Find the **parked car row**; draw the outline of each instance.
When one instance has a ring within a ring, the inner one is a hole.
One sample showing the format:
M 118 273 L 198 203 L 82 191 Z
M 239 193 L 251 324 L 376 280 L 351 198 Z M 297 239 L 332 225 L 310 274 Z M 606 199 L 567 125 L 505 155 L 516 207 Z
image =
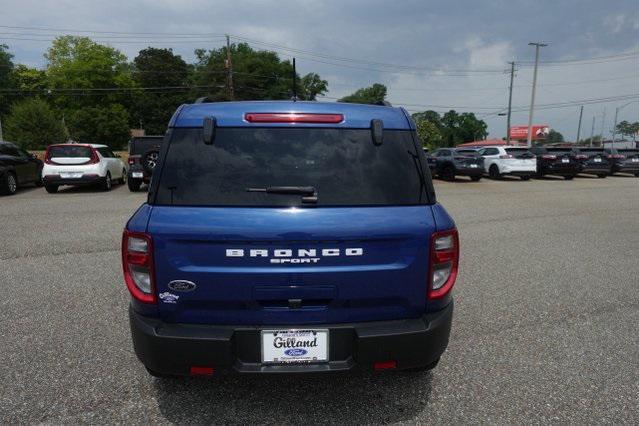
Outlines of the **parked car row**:
M 96 186 L 106 191 L 110 190 L 114 183 L 128 184 L 129 191 L 138 191 L 142 184 L 148 184 L 158 160 L 160 148 L 163 136 L 145 136 L 133 138 L 129 144 L 129 152 L 128 165 L 106 145 L 66 143 L 47 146 L 43 161 L 14 144 L 0 141 L 0 195 L 12 195 L 21 187 L 30 185 L 44 186 L 47 192 L 56 193 L 60 186 Z
M 629 173 L 639 177 L 639 149 L 610 149 L 583 147 L 568 148 L 554 147 L 535 147 L 531 148 L 503 146 L 475 148 L 441 148 L 429 153 L 425 150 L 432 175 L 447 180 L 453 180 L 457 176 L 468 176 L 474 181 L 478 181 L 486 174 L 493 179 L 499 179 L 506 175 L 519 176 L 523 181 L 535 177 L 540 178 L 548 175 L 559 176 L 569 180 L 580 174 L 596 175 L 601 178 L 618 173 Z

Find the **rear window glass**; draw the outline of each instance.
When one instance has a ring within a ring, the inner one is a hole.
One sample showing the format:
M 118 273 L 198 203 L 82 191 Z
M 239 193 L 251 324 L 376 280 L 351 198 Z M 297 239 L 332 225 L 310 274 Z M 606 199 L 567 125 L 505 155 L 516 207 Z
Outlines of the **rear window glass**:
M 506 148 L 507 155 L 508 154 L 513 156 L 516 158 L 532 158 L 536 156 L 527 149 L 523 148 Z
M 466 156 L 471 156 L 475 157 L 480 155 L 479 154 L 478 151 L 474 150 L 456 150 L 456 153 L 459 154 Z
M 49 148 L 49 154 L 48 154 L 50 158 L 91 158 L 91 148 L 84 146 L 70 146 L 53 146 Z
M 249 192 L 247 188 L 264 188 L 278 186 L 314 187 L 317 193 L 317 206 L 378 205 L 411 205 L 428 203 L 425 175 L 418 150 L 409 131 L 384 130 L 384 143 L 378 147 L 373 144 L 370 131 L 362 129 L 276 128 L 217 128 L 214 145 L 205 145 L 202 140 L 202 130 L 179 128 L 173 131 L 157 188 L 155 203 L 168 205 L 229 206 L 309 206 L 301 201 L 302 195 Z
M 143 154 L 149 150 L 157 150 L 161 145 L 163 141 L 163 137 L 159 137 L 155 138 L 147 137 L 149 138 L 135 138 L 131 140 L 130 145 L 130 154 Z

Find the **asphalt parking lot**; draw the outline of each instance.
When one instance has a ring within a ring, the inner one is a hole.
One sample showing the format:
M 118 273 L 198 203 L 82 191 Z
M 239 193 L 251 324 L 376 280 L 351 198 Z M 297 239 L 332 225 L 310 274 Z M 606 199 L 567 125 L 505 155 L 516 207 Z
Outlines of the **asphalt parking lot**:
M 639 178 L 611 177 L 604 179 L 497 181 L 435 183 L 438 197 L 459 224 L 462 249 L 461 274 L 456 286 L 456 310 L 450 346 L 434 373 L 390 373 L 352 376 L 249 378 L 231 376 L 163 381 L 151 378 L 135 358 L 130 341 L 127 314 L 128 294 L 121 278 L 119 242 L 124 222 L 145 199 L 145 193 L 132 193 L 120 185 L 109 193 L 78 188 L 51 195 L 40 189 L 24 189 L 15 196 L 0 198 L 0 285 L 0 423 L 114 423 L 397 423 L 544 423 L 548 422 L 638 424 L 639 416 Z

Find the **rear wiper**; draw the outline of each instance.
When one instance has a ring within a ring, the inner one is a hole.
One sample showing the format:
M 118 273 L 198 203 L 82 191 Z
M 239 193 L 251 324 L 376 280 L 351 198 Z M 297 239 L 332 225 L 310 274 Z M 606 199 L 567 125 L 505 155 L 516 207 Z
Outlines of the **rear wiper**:
M 297 195 L 302 195 L 302 203 L 317 203 L 317 193 L 314 187 L 310 186 L 268 186 L 270 187 L 258 188 L 246 188 L 246 192 L 261 192 L 274 194 Z

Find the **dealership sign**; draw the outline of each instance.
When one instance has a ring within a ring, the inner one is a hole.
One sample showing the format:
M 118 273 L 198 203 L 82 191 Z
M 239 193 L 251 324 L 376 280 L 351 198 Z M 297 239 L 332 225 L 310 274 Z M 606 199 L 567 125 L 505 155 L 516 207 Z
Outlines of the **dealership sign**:
M 548 125 L 532 125 L 532 139 L 534 140 L 545 139 L 548 135 L 550 130 Z M 512 126 L 510 129 L 510 139 L 520 139 L 522 140 L 527 139 L 528 133 L 528 126 Z

